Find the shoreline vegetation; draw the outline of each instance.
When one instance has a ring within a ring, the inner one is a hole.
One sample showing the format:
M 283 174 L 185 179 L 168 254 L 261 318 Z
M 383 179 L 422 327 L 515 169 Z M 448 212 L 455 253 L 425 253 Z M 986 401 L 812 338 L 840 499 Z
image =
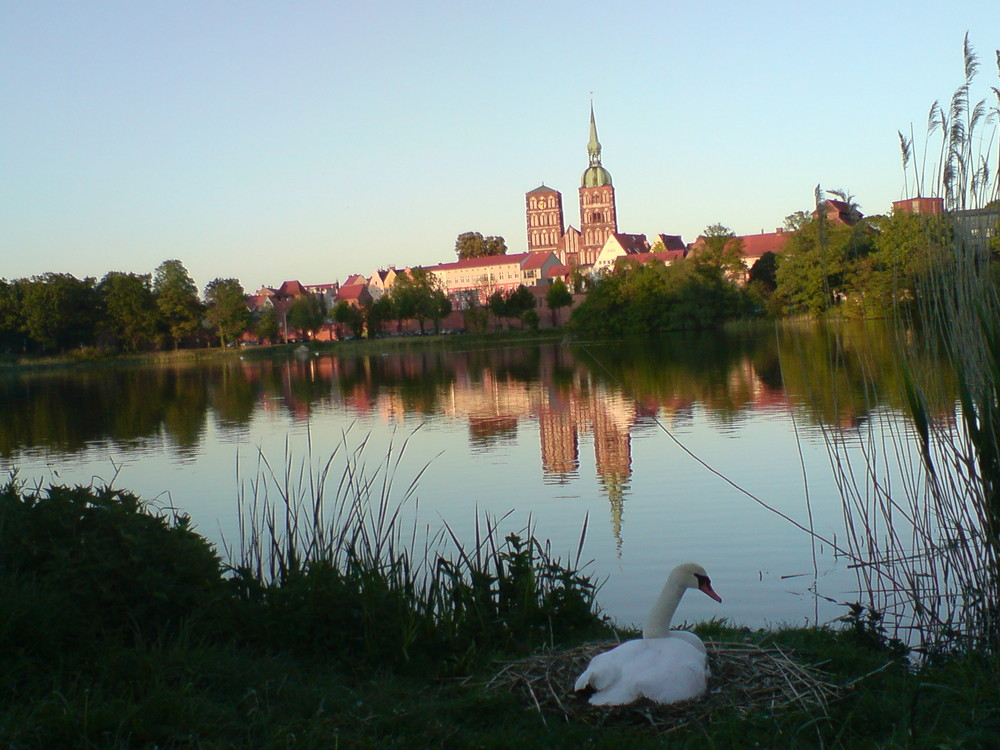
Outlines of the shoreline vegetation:
M 285 459 L 276 469 L 262 455 L 253 475 L 241 480 L 241 539 L 220 552 L 193 530 L 187 517 L 146 504 L 126 490 L 103 487 L 27 487 L 13 478 L 0 488 L 0 650 L 4 655 L 0 709 L 0 744 L 14 748 L 89 747 L 308 748 L 353 747 L 661 747 L 665 740 L 678 747 L 985 747 L 1000 741 L 1000 689 L 995 652 L 914 655 L 887 635 L 878 614 L 856 605 L 828 627 L 750 630 L 721 619 L 694 626 L 712 649 L 715 673 L 706 698 L 665 710 L 649 705 L 612 709 L 594 707 L 554 686 L 550 664 L 584 645 L 635 635 L 600 616 L 598 583 L 586 574 L 584 522 L 578 547 L 562 560 L 528 528 L 503 535 L 507 519 L 479 518 L 474 541 L 459 541 L 446 526 L 426 539 L 401 519 L 419 477 L 398 490 L 392 471 L 405 444 L 389 450 L 376 469 L 347 444 L 323 461 Z M 771 686 L 759 681 L 765 658 L 778 675 Z M 541 678 L 529 660 L 548 659 Z M 792 698 L 777 700 L 773 688 L 777 682 Z M 518 684 L 497 680 L 519 670 Z M 822 691 L 822 701 L 794 696 Z M 736 675 L 725 659 L 741 658 Z
M 326 342 L 292 343 L 263 346 L 246 346 L 229 348 L 209 347 L 137 353 L 126 353 L 109 350 L 103 351 L 88 348 L 57 355 L 0 355 L 0 372 L 28 371 L 55 368 L 79 368 L 124 365 L 180 364 L 230 360 L 235 358 L 260 359 L 292 356 L 303 346 L 313 355 L 330 354 L 359 355 L 433 348 L 449 348 L 501 344 L 509 342 L 524 343 L 565 339 L 568 334 L 564 329 L 508 330 L 497 332 L 454 334 L 427 334 L 420 336 L 393 336 Z

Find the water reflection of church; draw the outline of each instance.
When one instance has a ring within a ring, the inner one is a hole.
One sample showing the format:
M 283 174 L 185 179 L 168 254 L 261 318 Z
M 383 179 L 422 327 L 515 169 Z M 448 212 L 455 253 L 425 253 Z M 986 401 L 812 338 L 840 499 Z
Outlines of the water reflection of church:
M 630 433 L 636 418 L 636 406 L 619 393 L 612 393 L 602 386 L 592 386 L 545 405 L 538 413 L 543 475 L 555 481 L 565 481 L 577 473 L 579 466 L 579 434 L 589 429 L 592 433 L 596 471 L 599 484 L 611 503 L 613 532 L 616 538 L 620 536 L 623 502 L 631 474 L 631 446 Z
M 636 401 L 613 382 L 602 378 L 575 358 L 569 349 L 555 344 L 531 349 L 518 348 L 449 353 L 445 358 L 421 353 L 357 359 L 317 358 L 282 365 L 291 371 L 270 374 L 285 384 L 285 404 L 298 416 L 307 417 L 311 404 L 337 402 L 348 411 L 397 425 L 436 414 L 465 422 L 472 451 L 488 452 L 501 445 L 517 442 L 519 428 L 525 421 L 535 420 L 538 426 L 542 475 L 547 483 L 568 484 L 578 476 L 588 433 L 591 438 L 596 479 L 602 494 L 608 498 L 613 535 L 620 540 L 624 506 L 632 477 L 632 439 L 634 431 L 662 419 L 673 421 L 691 412 L 696 400 L 710 408 L 768 408 L 785 401 L 784 393 L 766 386 L 749 359 L 732 362 L 722 391 L 693 393 L 679 384 L 665 387 Z

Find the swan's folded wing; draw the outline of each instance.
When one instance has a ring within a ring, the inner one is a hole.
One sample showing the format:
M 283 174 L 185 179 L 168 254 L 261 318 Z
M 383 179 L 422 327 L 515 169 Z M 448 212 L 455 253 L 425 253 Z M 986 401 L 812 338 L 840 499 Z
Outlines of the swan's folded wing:
M 647 659 L 641 671 L 635 675 L 635 686 L 638 693 L 661 704 L 668 704 L 690 699 L 703 694 L 707 687 L 706 672 L 706 658 L 704 652 L 695 647 L 688 639 L 671 637 L 652 641 L 654 653 Z
M 590 688 L 595 691 L 589 700 L 594 705 L 622 705 L 636 699 L 639 695 L 635 687 L 634 675 L 638 666 L 644 663 L 649 653 L 648 643 L 641 639 L 626 642 L 611 650 L 594 657 L 587 668 L 576 681 L 574 689 L 578 691 Z

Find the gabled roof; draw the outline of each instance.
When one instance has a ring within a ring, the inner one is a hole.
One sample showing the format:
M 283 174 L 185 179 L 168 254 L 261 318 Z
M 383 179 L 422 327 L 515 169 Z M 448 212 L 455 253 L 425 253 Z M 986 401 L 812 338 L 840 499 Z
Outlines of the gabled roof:
M 855 207 L 843 201 L 829 199 L 824 202 L 826 210 L 826 218 L 836 224 L 848 226 L 852 226 L 863 218 L 863 214 Z M 818 213 L 818 209 L 812 212 L 815 217 Z
M 559 191 L 552 188 L 545 186 L 543 183 L 542 185 L 534 189 L 527 192 L 526 195 L 542 193 L 559 193 Z
M 522 269 L 541 269 L 544 265 L 547 262 L 555 256 L 549 252 L 533 252 L 528 254 L 528 256 L 521 265 Z
M 281 296 L 300 296 L 308 292 L 298 280 L 284 281 L 276 293 Z
M 629 254 L 640 253 L 646 253 L 649 249 L 649 244 L 644 234 L 613 233 L 612 235 L 625 252 Z
M 663 245 L 666 250 L 678 250 L 682 252 L 686 250 L 686 246 L 681 236 L 677 235 L 657 234 L 656 237 Z

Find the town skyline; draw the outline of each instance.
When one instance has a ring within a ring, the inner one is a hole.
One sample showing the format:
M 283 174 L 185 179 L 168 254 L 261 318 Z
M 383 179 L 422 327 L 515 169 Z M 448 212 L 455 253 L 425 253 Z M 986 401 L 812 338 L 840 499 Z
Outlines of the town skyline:
M 598 116 L 604 164 L 614 176 L 621 229 L 628 232 L 679 234 L 690 244 L 708 224 L 723 223 L 739 235 L 772 232 L 791 212 L 810 208 L 814 185 L 850 190 L 866 215 L 884 213 L 904 194 L 896 131 L 912 127 L 920 144 L 933 100 L 947 100 L 962 78 L 961 45 L 965 31 L 981 56 L 981 90 L 994 75 L 1000 11 L 993 3 L 969 3 L 941 18 L 921 5 L 847 3 L 833 19 L 827 9 L 777 3 L 759 8 L 725 4 L 724 10 L 629 5 L 609 17 L 597 3 L 542 7 L 518 4 L 489 10 L 442 2 L 419 11 L 391 1 L 353 9 L 310 4 L 291 12 L 250 5 L 131 7 L 105 1 L 78 7 L 43 2 L 0 10 L 0 61 L 7 72 L 12 115 L 0 122 L 0 136 L 8 146 L 0 207 L 1 277 L 18 279 L 52 271 L 99 277 L 110 270 L 150 274 L 165 258 L 180 258 L 201 289 L 214 277 L 238 277 L 248 292 L 292 278 L 315 285 L 386 267 L 427 266 L 454 260 L 454 239 L 466 230 L 504 236 L 510 253 L 526 252 L 523 195 L 540 184 L 562 191 L 570 204 L 585 164 L 591 91 Z M 579 41 L 597 34 L 632 48 L 587 62 L 578 55 Z

